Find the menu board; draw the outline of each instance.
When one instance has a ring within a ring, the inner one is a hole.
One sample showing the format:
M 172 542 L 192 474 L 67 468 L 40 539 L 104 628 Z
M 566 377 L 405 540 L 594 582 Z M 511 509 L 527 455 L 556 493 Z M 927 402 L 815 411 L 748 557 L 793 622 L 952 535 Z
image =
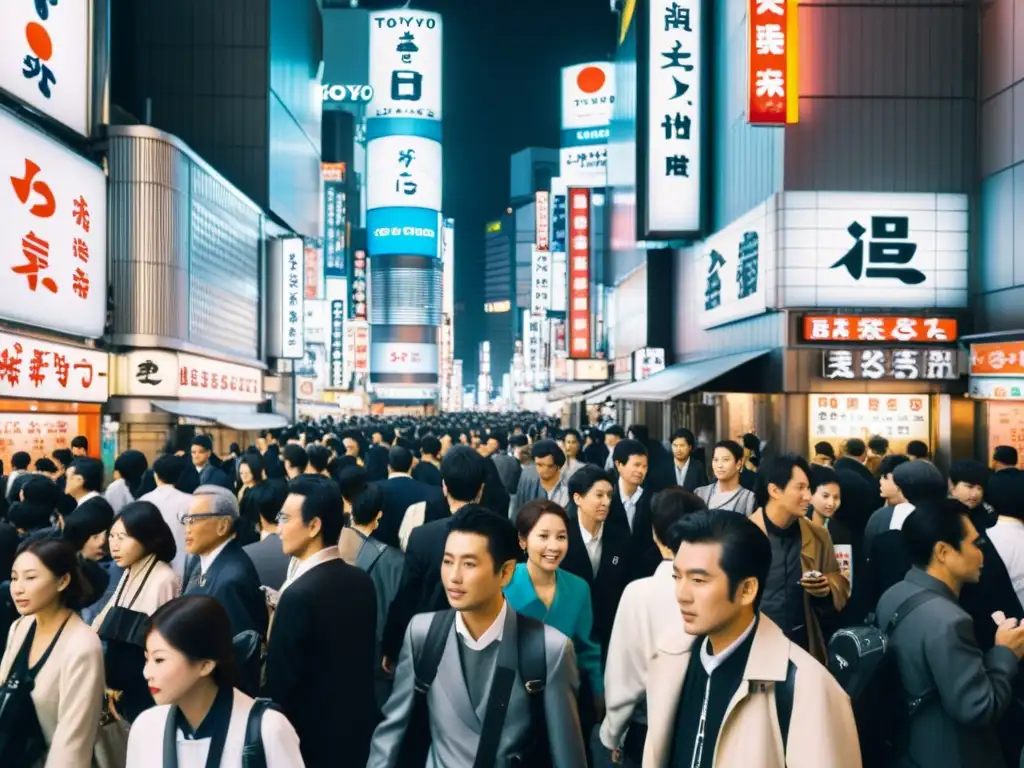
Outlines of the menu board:
M 930 399 L 927 395 L 846 394 L 810 394 L 808 398 L 810 450 L 813 455 L 813 445 L 821 441 L 829 442 L 840 452 L 845 441 L 851 438 L 859 438 L 866 441 L 876 434 L 888 438 L 893 452 L 902 452 L 910 440 L 930 441 Z
M 71 440 L 79 433 L 79 420 L 77 415 L 57 415 L 26 413 L 22 414 L 0 414 L 0 458 L 3 462 L 5 470 L 9 471 L 11 467 L 11 456 L 20 451 L 25 451 L 31 454 L 33 463 L 39 458 L 51 456 L 54 450 L 61 448 L 69 448 Z
M 1024 468 L 1024 403 L 998 402 L 988 402 L 988 454 L 990 458 L 996 446 L 1005 445 L 1013 446 L 1018 451 L 1018 468 Z

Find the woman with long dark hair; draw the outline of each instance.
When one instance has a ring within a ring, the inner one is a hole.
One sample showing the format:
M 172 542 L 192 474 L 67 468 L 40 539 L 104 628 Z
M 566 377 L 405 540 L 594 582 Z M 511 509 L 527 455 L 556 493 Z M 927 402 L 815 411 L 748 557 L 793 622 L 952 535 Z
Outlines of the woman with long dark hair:
M 112 508 L 115 515 L 123 508 L 141 496 L 143 492 L 143 480 L 148 468 L 148 461 L 142 452 L 134 450 L 126 450 L 120 454 L 114 464 L 115 480 L 109 485 L 104 494 L 105 498 Z
M 295 729 L 281 713 L 255 704 L 254 700 L 234 688 L 235 660 L 229 618 L 218 600 L 199 594 L 175 599 L 155 611 L 146 641 L 145 679 L 157 706 L 143 712 L 132 725 L 125 768 L 239 768 L 244 749 L 264 752 L 266 768 L 300 768 L 304 766 Z M 247 744 L 249 730 L 259 733 L 261 738 Z

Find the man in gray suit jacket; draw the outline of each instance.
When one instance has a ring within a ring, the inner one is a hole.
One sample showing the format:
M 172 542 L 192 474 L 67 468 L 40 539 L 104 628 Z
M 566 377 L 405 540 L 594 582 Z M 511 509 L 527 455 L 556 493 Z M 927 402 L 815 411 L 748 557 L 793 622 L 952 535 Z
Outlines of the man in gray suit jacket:
M 492 766 L 506 768 L 514 757 L 526 758 L 532 736 L 530 702 L 518 670 L 517 627 L 525 619 L 507 605 L 502 591 L 514 573 L 518 544 L 515 528 L 506 518 L 473 503 L 462 508 L 451 520 L 442 567 L 442 580 L 455 615 L 435 677 L 426 694 L 431 744 L 425 765 L 431 768 L 474 765 L 497 667 L 516 670 Z M 587 764 L 576 704 L 578 674 L 571 641 L 552 627 L 543 627 L 547 676 L 543 697 L 552 768 L 580 768 Z M 367 768 L 396 768 L 415 704 L 414 658 L 419 660 L 434 614 L 415 615 L 407 630 L 398 665 L 393 692 L 383 711 L 384 720 L 375 731 Z
M 280 479 L 263 481 L 246 492 L 254 509 L 259 513 L 261 526 L 260 533 L 260 541 L 244 546 L 243 550 L 253 562 L 260 579 L 261 585 L 279 591 L 286 578 L 291 558 L 283 552 L 281 539 L 277 532 L 277 517 L 288 495 L 287 485 Z
M 890 587 L 878 601 L 877 625 L 885 629 L 897 611 L 904 617 L 889 636 L 907 700 L 921 699 L 909 723 L 908 751 L 900 765 L 916 765 L 931 768 L 994 768 L 1005 764 L 995 726 L 1011 703 L 1013 680 L 1024 652 L 1024 627 L 1018 627 L 1015 619 L 1003 619 L 995 636 L 995 646 L 983 655 L 976 642 L 971 615 L 957 603 L 962 585 L 979 581 L 984 558 L 978 544 L 979 536 L 964 505 L 952 498 L 923 502 L 906 519 L 901 530 L 913 566 L 904 580 Z M 865 765 L 873 764 L 865 753 Z

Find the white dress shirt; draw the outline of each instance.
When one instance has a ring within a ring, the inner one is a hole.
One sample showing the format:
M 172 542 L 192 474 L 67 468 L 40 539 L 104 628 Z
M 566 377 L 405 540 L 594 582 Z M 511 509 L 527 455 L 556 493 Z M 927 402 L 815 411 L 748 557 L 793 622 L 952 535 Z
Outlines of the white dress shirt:
M 91 491 L 87 493 L 81 498 L 77 501 L 76 507 L 81 505 L 93 498 L 100 497 L 99 492 Z
M 177 550 L 174 559 L 169 563 L 179 579 L 183 579 L 186 559 L 185 530 L 181 520 L 182 516 L 189 513 L 193 497 L 179 490 L 172 485 L 162 485 L 141 497 L 139 501 L 147 501 L 155 505 L 160 511 L 161 515 L 171 531 L 175 541 Z
M 593 575 L 596 577 L 598 572 L 601 560 L 602 552 L 603 522 L 599 527 L 597 533 L 592 535 L 584 526 L 582 520 L 578 520 L 582 539 L 592 566 Z
M 990 540 L 1005 565 L 1015 591 L 1021 604 L 1024 605 L 1024 522 L 1015 518 L 999 516 L 995 525 L 985 532 L 986 537 Z
M 683 486 L 690 463 L 691 459 L 688 458 L 681 467 L 675 461 L 673 464 L 675 470 L 677 485 Z
M 482 651 L 495 642 L 500 642 L 502 638 L 505 620 L 508 606 L 507 601 L 503 601 L 503 606 L 493 623 L 477 640 L 473 638 L 465 624 L 461 612 L 456 612 L 455 625 L 456 632 L 460 635 L 467 648 L 472 651 Z
M 731 656 L 748 637 L 753 630 L 756 623 L 756 616 L 741 635 L 719 654 L 713 655 L 708 651 L 710 642 L 709 638 L 705 637 L 700 650 L 700 656 L 702 664 L 706 672 L 710 677 L 716 668 L 722 664 Z
M 341 559 L 339 550 L 337 546 L 328 546 L 305 560 L 301 560 L 293 557 L 289 565 L 287 577 L 280 590 L 281 594 L 293 583 L 303 575 L 319 565 L 331 561 Z
M 545 491 L 546 495 L 548 499 L 564 508 L 568 505 L 569 499 L 569 494 L 567 486 L 564 480 L 560 479 L 558 483 L 549 492 Z
M 621 500 L 624 506 L 630 529 L 632 532 L 635 515 L 638 503 L 643 494 L 643 486 L 638 486 L 632 496 L 627 496 L 622 479 L 620 477 L 618 483 L 618 488 Z
M 213 563 L 220 554 L 233 539 L 229 538 L 210 553 L 203 555 L 199 555 L 200 563 L 200 572 L 201 578 L 205 577 Z

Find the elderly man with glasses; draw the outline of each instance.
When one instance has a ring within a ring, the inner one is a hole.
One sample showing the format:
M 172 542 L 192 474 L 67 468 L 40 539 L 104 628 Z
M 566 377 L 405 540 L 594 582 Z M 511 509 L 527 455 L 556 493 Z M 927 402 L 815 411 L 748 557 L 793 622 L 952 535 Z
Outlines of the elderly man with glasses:
M 250 629 L 265 638 L 268 624 L 268 612 L 255 566 L 235 538 L 234 525 L 239 516 L 237 497 L 230 491 L 217 485 L 202 485 L 195 490 L 189 512 L 180 517 L 185 529 L 185 545 L 190 556 L 185 567 L 185 595 L 204 594 L 217 599 L 225 609 L 229 617 L 234 636 Z

